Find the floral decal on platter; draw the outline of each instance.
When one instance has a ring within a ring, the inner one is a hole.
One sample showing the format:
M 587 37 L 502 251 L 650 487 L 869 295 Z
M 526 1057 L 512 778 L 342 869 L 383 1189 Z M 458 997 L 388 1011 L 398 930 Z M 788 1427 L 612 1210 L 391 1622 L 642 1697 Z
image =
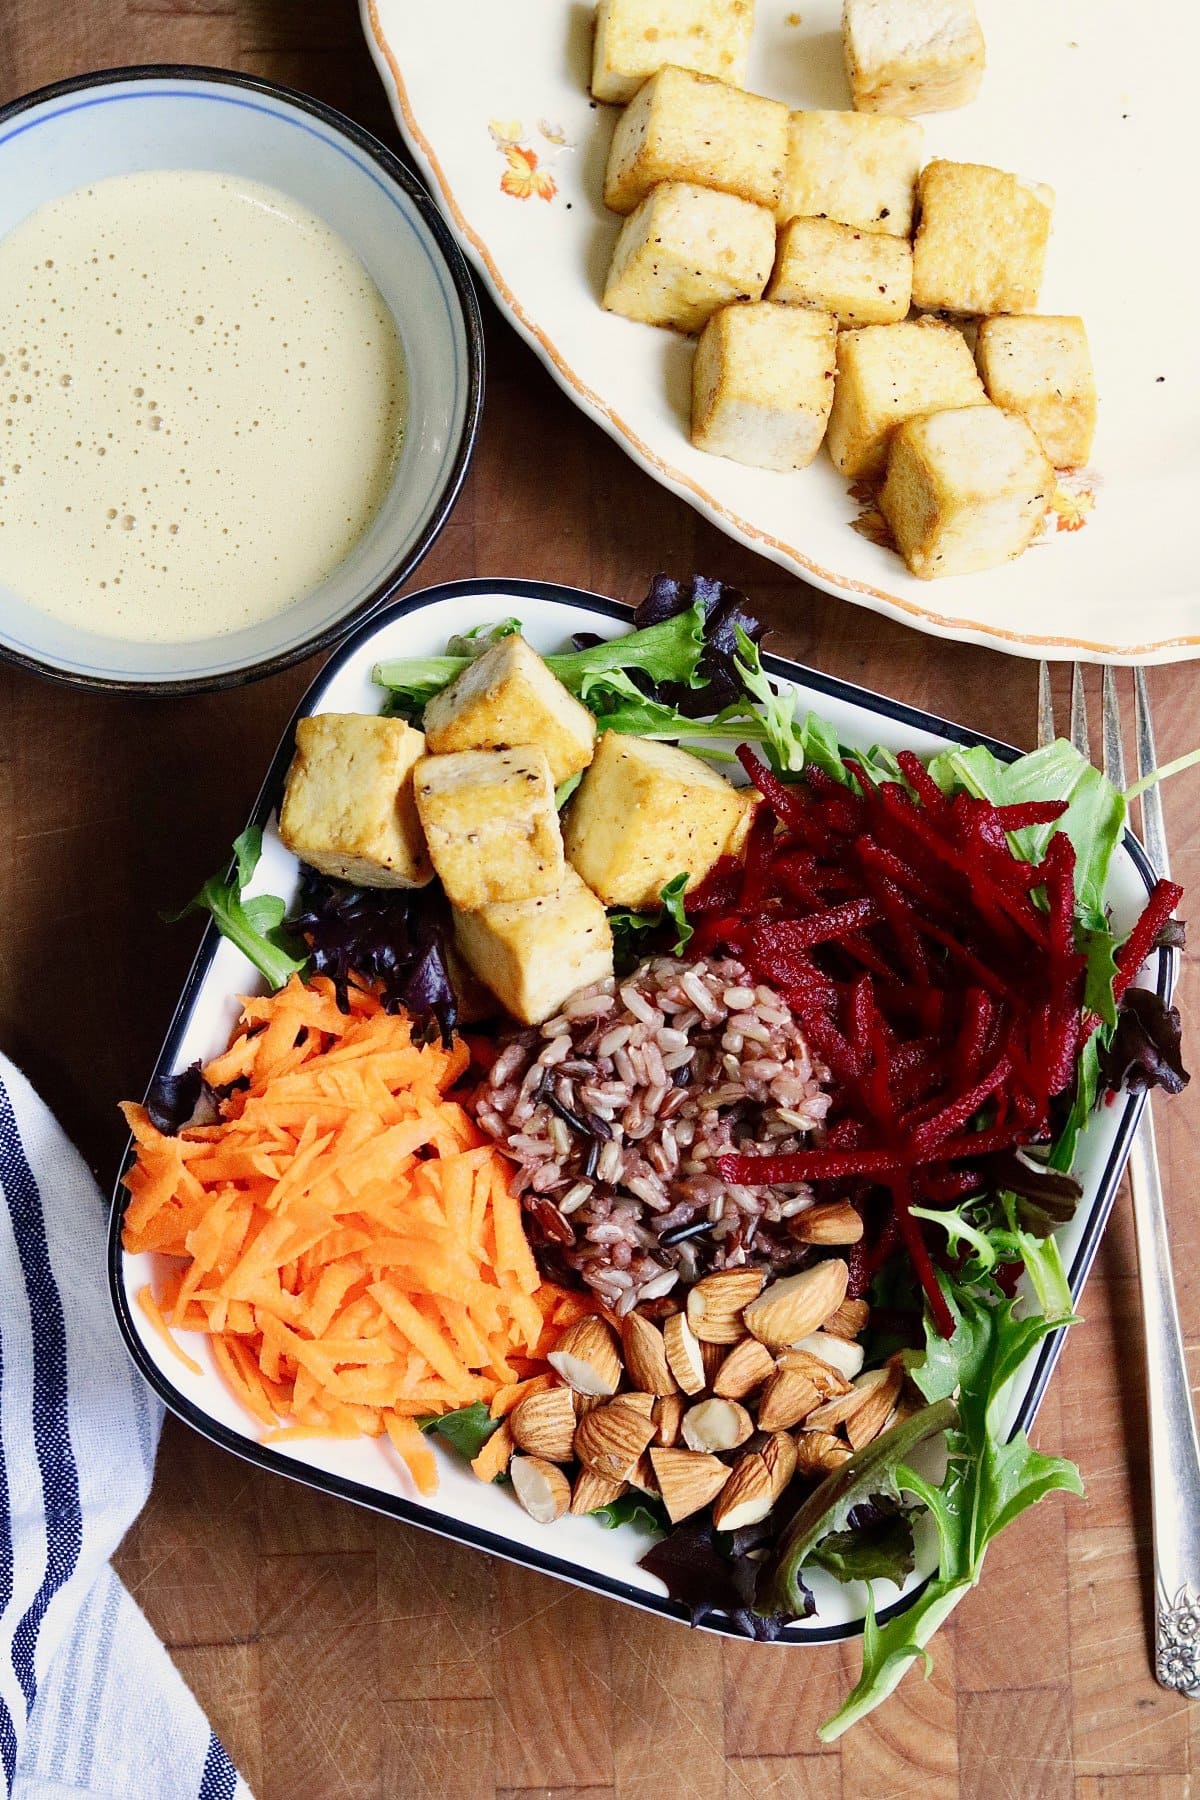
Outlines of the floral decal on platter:
M 1058 533 L 1080 531 L 1095 507 L 1097 485 L 1095 476 L 1083 470 L 1058 471 L 1056 485 L 1044 523 L 1034 544 L 1051 541 Z M 877 546 L 894 551 L 896 547 L 890 528 L 878 505 L 879 485 L 870 481 L 858 480 L 848 486 L 849 499 L 859 508 L 857 517 L 850 521 L 851 528 Z
M 1076 532 L 1083 528 L 1095 505 L 1096 497 L 1095 479 L 1083 470 L 1059 471 L 1056 489 L 1051 499 L 1046 532 Z
M 550 150 L 540 153 L 524 138 L 534 135 L 524 133 L 521 121 L 492 119 L 488 123 L 489 136 L 506 161 L 499 183 L 502 192 L 516 199 L 527 200 L 535 197 L 550 203 L 558 192 L 558 184 L 545 164 L 563 151 L 573 149 L 563 127 L 544 119 L 538 121 L 537 131 Z
M 848 496 L 859 509 L 858 514 L 850 523 L 852 529 L 872 543 L 882 548 L 895 551 L 896 547 L 891 530 L 878 505 L 879 484 L 865 480 L 857 480 L 848 486 Z

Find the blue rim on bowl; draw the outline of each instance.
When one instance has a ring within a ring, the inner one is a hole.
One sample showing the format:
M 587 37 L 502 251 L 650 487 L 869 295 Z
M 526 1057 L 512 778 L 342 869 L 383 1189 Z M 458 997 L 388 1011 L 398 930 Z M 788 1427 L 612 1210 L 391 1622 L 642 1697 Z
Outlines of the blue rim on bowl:
M 168 167 L 206 167 L 285 187 L 347 239 L 379 286 L 400 334 L 410 379 L 410 420 L 391 490 L 359 547 L 316 590 L 261 625 L 190 644 L 143 645 L 86 633 L 52 621 L 0 587 L 0 657 L 35 673 L 93 689 L 163 695 L 212 690 L 260 679 L 328 648 L 393 596 L 433 544 L 458 497 L 476 440 L 485 385 L 482 320 L 470 272 L 439 211 L 416 177 L 372 134 L 321 101 L 252 75 L 198 66 L 144 65 L 97 72 L 44 87 L 0 108 L 0 170 L 10 158 L 16 166 L 0 184 L 0 237 L 40 204 L 102 176 Z

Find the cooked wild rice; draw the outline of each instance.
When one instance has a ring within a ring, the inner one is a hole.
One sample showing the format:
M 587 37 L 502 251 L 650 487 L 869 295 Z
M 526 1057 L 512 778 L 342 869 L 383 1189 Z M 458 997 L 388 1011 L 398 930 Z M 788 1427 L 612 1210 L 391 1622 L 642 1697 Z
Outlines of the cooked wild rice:
M 710 1270 L 767 1260 L 783 1267 L 809 1253 L 792 1235 L 788 1223 L 813 1201 L 804 1184 L 776 1187 L 727 1185 L 711 1170 L 718 1155 L 731 1150 L 785 1154 L 800 1148 L 828 1110 L 827 1071 L 814 1063 L 785 1001 L 732 960 L 687 963 L 663 956 L 644 963 L 625 980 L 610 979 L 575 993 L 556 1017 L 507 1041 L 475 1103 L 478 1123 L 518 1161 L 512 1188 L 521 1194 L 531 1235 L 545 1266 L 574 1272 L 620 1314 Z

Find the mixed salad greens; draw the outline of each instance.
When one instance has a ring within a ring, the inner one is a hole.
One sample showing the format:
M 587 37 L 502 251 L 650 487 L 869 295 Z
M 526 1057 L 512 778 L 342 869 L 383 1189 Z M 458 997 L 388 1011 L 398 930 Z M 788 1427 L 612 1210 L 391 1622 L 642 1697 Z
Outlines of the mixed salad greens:
M 851 836 L 866 818 L 899 815 L 940 836 L 938 852 L 964 881 L 977 877 L 1000 931 L 1043 919 L 1036 936 L 1073 1011 L 1020 1016 L 1022 1029 L 1043 1034 L 1024 1062 L 1026 1088 L 1040 1069 L 1043 1105 L 1015 1111 L 1002 1132 L 988 1109 L 1002 1083 L 965 1085 L 954 1104 L 915 1128 L 921 1144 L 977 1132 L 983 1178 L 917 1205 L 910 1187 L 888 1260 L 869 1272 L 873 1336 L 867 1363 L 898 1353 L 921 1402 L 806 1495 L 741 1533 L 719 1534 L 705 1515 L 671 1530 L 642 1560 L 698 1620 L 720 1609 L 751 1637 L 768 1638 L 815 1609 L 806 1570 L 868 1585 L 862 1676 L 820 1735 L 834 1738 L 889 1694 L 960 1599 L 978 1581 L 989 1542 L 1029 1506 L 1053 1491 L 1083 1492 L 1078 1471 L 1009 1430 L 1012 1381 L 1049 1335 L 1076 1322 L 1054 1231 L 1072 1214 L 1082 1189 L 1071 1174 L 1080 1132 L 1105 1092 L 1123 1084 L 1177 1092 L 1184 1084 L 1178 1013 L 1132 981 L 1153 947 L 1183 942 L 1173 913 L 1180 891 L 1162 883 L 1132 935 L 1115 931 L 1106 903 L 1110 865 L 1126 826 L 1129 799 L 1063 740 L 1009 761 L 981 745 L 947 748 L 926 762 L 882 747 L 848 750 L 827 720 L 796 712 L 793 692 L 772 680 L 761 659 L 763 630 L 736 589 L 698 577 L 685 583 L 658 576 L 634 618 L 632 632 L 607 641 L 583 634 L 548 666 L 595 715 L 600 729 L 661 738 L 726 764 L 739 756 L 782 820 L 802 783 L 821 818 Z M 446 907 L 434 889 L 405 893 L 358 890 L 308 872 L 291 918 L 273 896 L 245 897 L 262 842 L 250 831 L 239 839 L 230 876 L 208 881 L 195 900 L 274 985 L 302 969 L 329 974 L 342 992 L 354 972 L 381 982 L 385 1001 L 449 1035 L 456 1021 Z M 713 936 L 714 920 L 752 943 L 764 920 L 720 871 L 685 903 L 686 874 L 664 886 L 660 912 L 612 911 L 619 969 L 653 950 L 697 954 Z M 374 671 L 389 710 L 419 724 L 426 702 L 519 621 L 510 618 L 452 640 L 446 656 L 385 662 Z M 914 1523 L 926 1516 L 937 1531 L 938 1571 L 902 1612 L 880 1624 L 874 1583 L 902 1583 L 914 1567 Z M 463 1454 L 474 1457 L 496 1424 L 479 1403 L 427 1423 Z M 1015 1057 L 1001 1041 L 1017 1015 L 984 1006 L 974 1051 L 1009 1073 Z M 834 942 L 872 917 L 873 895 L 845 905 L 824 895 Z M 898 1173 L 851 1128 L 844 1140 L 847 1174 Z M 606 1523 L 664 1524 L 654 1501 L 633 1491 L 607 1509 Z M 910 1461 L 921 1443 L 945 1438 L 945 1472 L 936 1480 Z M 859 1075 L 879 1032 L 862 984 L 852 991 L 862 1014 Z M 746 851 L 765 882 L 773 852 L 763 834 Z M 1001 862 L 1028 871 L 1018 884 L 997 874 Z M 162 1097 L 165 1110 L 195 1102 L 184 1094 Z M 898 907 L 887 915 L 903 934 L 908 916 Z M 1022 1269 L 1032 1291 L 1013 1298 Z

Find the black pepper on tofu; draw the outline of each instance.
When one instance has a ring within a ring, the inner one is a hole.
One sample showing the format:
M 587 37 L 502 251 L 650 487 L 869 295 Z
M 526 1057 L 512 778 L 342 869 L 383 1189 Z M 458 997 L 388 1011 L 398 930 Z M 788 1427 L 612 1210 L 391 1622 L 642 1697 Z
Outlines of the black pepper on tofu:
M 429 754 L 418 767 L 417 805 L 431 860 L 452 906 L 465 910 L 551 893 L 560 883 L 564 866 L 561 833 L 548 757 L 542 748 L 532 745 L 508 751 L 477 749 Z

